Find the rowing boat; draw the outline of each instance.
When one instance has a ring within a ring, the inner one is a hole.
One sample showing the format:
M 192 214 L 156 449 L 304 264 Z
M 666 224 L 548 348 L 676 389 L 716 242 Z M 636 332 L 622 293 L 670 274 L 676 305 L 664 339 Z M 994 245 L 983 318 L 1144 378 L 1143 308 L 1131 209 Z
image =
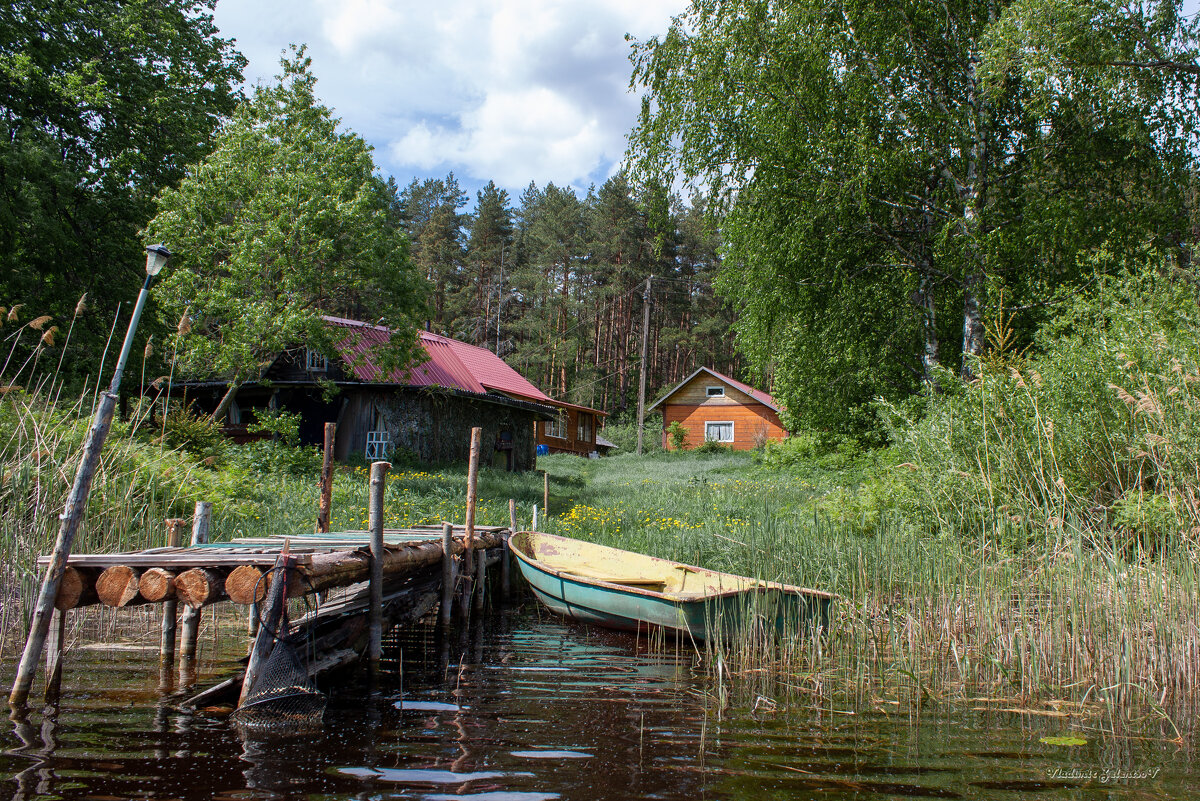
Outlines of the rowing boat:
M 552 611 L 565 617 L 610 628 L 634 631 L 662 630 L 687 635 L 696 640 L 709 640 L 721 633 L 733 633 L 755 623 L 782 634 L 798 632 L 808 625 L 826 626 L 831 593 L 725 573 L 541 532 L 518 532 L 510 538 L 510 547 L 523 575 L 540 601 Z

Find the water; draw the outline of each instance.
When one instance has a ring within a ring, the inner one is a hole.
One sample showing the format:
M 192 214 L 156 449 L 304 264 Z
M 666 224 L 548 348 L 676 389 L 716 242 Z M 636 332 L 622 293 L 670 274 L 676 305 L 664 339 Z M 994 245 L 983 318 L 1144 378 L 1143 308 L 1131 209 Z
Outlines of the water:
M 719 711 L 712 681 L 687 651 L 651 649 L 643 639 L 559 622 L 528 606 L 442 639 L 431 629 L 414 629 L 389 645 L 385 675 L 376 694 L 353 682 L 334 689 L 323 725 L 315 731 L 284 736 L 239 731 L 222 708 L 188 715 L 160 701 L 154 652 L 74 651 L 67 655 L 64 698 L 57 714 L 36 714 L 0 735 L 0 797 L 107 799 L 469 799 L 477 801 L 547 801 L 554 799 L 962 798 L 1130 799 L 1187 798 L 1197 777 L 1195 765 L 1175 746 L 1157 739 L 1105 738 L 1083 731 L 1087 745 L 1071 747 L 1043 744 L 1042 737 L 1064 734 L 1064 722 L 945 706 L 916 720 L 889 708 L 817 709 L 762 698 Z M 228 652 L 209 662 L 209 673 L 233 669 Z

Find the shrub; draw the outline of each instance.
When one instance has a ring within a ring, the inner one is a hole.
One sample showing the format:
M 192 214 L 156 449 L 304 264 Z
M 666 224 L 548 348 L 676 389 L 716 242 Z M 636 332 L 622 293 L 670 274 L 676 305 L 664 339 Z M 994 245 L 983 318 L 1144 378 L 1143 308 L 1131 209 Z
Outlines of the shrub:
M 1200 471 L 1200 322 L 1196 289 L 1149 270 L 1104 280 L 1097 289 L 1066 304 L 1058 318 L 1037 334 L 1038 352 L 1028 356 L 1008 354 L 999 349 L 979 364 L 978 378 L 954 394 L 932 398 L 925 418 L 915 421 L 893 406 L 893 436 L 906 451 L 914 486 L 929 524 L 967 533 L 1016 527 L 1033 534 L 1062 532 L 1065 527 L 1088 530 L 1100 542 L 1112 536 L 1111 524 L 1162 540 L 1168 531 L 1184 531 L 1194 541 L 1200 529 L 1200 513 L 1193 479 Z M 988 332 L 993 343 L 1003 341 L 1005 335 L 993 323 Z
M 210 463 L 220 459 L 224 452 L 227 442 L 222 433 L 220 423 L 211 419 L 209 415 L 199 414 L 175 400 L 168 404 L 167 412 L 163 419 L 161 438 L 164 445 L 172 449 L 182 449 L 203 459 L 208 459 Z
M 666 429 L 669 441 L 673 450 L 678 451 L 683 451 L 686 446 L 687 429 L 678 421 L 673 421 Z

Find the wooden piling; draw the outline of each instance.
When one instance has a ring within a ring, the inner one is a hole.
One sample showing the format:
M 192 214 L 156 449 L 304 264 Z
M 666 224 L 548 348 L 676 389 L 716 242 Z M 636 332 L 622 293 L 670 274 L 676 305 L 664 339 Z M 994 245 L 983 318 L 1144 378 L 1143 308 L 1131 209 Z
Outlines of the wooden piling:
M 193 663 L 196 657 L 198 632 L 201 620 L 200 606 L 188 606 L 182 615 L 180 660 L 181 684 L 188 683 L 184 680 L 185 674 L 190 674 Z M 208 543 L 212 503 L 200 501 L 195 505 L 191 542 L 193 546 Z
M 452 532 L 453 528 L 452 524 L 444 521 L 442 532 L 442 582 L 439 615 L 439 625 L 445 627 L 449 625 L 451 618 L 454 587 L 455 582 Z
M 30 630 L 9 698 L 10 706 L 22 709 L 26 703 L 51 624 L 60 582 L 83 514 L 103 445 L 110 427 L 118 396 L 111 391 L 101 394 L 85 444 L 74 482 L 63 512 L 59 531 L 50 561 L 47 567 L 31 621 Z
M 482 611 L 484 607 L 484 599 L 486 588 L 486 578 L 487 558 L 486 551 L 481 551 L 476 560 L 476 567 L 475 584 L 473 590 L 473 607 L 475 611 Z
M 549 517 L 549 480 L 548 471 L 543 471 L 544 480 L 543 495 L 543 511 L 545 516 Z
M 324 443 L 323 460 L 319 483 L 320 489 L 320 496 L 316 528 L 316 533 L 330 533 L 330 525 L 333 475 L 333 455 L 336 427 L 336 423 L 326 423 L 324 427 Z
M 465 533 L 465 571 L 468 576 L 473 576 L 475 515 L 477 500 L 477 487 L 482 429 L 474 426 L 471 431 L 466 508 Z
M 502 544 L 501 561 L 501 597 L 508 598 L 510 591 L 510 562 L 509 539 L 517 530 L 517 516 L 515 499 L 509 500 L 510 523 L 509 534 L 505 536 Z
M 167 575 L 167 579 L 163 584 L 163 607 L 161 625 L 160 650 L 160 683 L 166 685 L 169 681 L 169 670 L 175 659 L 177 635 L 177 603 L 174 599 L 174 576 L 162 570 L 158 571 Z M 172 518 L 165 521 L 167 546 L 178 547 L 182 539 L 186 519 Z M 156 579 L 151 570 L 147 570 L 142 577 L 148 586 L 142 591 L 145 598 L 158 593 Z
M 369 658 L 372 669 L 377 669 L 382 659 L 383 603 L 383 563 L 385 554 L 383 533 L 384 523 L 384 497 L 386 485 L 386 475 L 391 466 L 389 462 L 379 461 L 371 464 L 368 511 L 368 528 L 370 533 L 371 565 L 369 585 L 370 593 L 369 616 Z
M 65 630 L 66 612 L 62 610 L 56 610 L 54 623 L 49 630 L 49 637 L 46 658 L 46 682 L 44 699 L 47 704 L 56 704 L 60 696 L 62 671 L 62 659 L 65 637 Z

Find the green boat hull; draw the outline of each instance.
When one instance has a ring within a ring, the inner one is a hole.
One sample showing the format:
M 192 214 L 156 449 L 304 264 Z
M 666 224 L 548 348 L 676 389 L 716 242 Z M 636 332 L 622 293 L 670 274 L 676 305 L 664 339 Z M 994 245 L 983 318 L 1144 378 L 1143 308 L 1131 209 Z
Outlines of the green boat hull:
M 567 618 L 612 629 L 640 632 L 664 631 L 704 641 L 721 636 L 736 636 L 753 627 L 785 636 L 815 627 L 826 628 L 831 594 L 722 574 L 604 547 L 605 556 L 628 555 L 628 561 L 648 572 L 668 564 L 673 569 L 734 580 L 735 589 L 684 593 L 663 592 L 648 588 L 655 583 L 635 580 L 634 585 L 574 574 L 579 567 L 547 564 L 539 559 L 528 538 L 538 537 L 543 547 L 550 535 L 523 532 L 514 536 L 511 546 L 522 573 L 538 600 L 553 612 Z M 555 537 L 553 544 L 570 543 L 566 548 L 579 548 L 581 560 L 602 546 Z

